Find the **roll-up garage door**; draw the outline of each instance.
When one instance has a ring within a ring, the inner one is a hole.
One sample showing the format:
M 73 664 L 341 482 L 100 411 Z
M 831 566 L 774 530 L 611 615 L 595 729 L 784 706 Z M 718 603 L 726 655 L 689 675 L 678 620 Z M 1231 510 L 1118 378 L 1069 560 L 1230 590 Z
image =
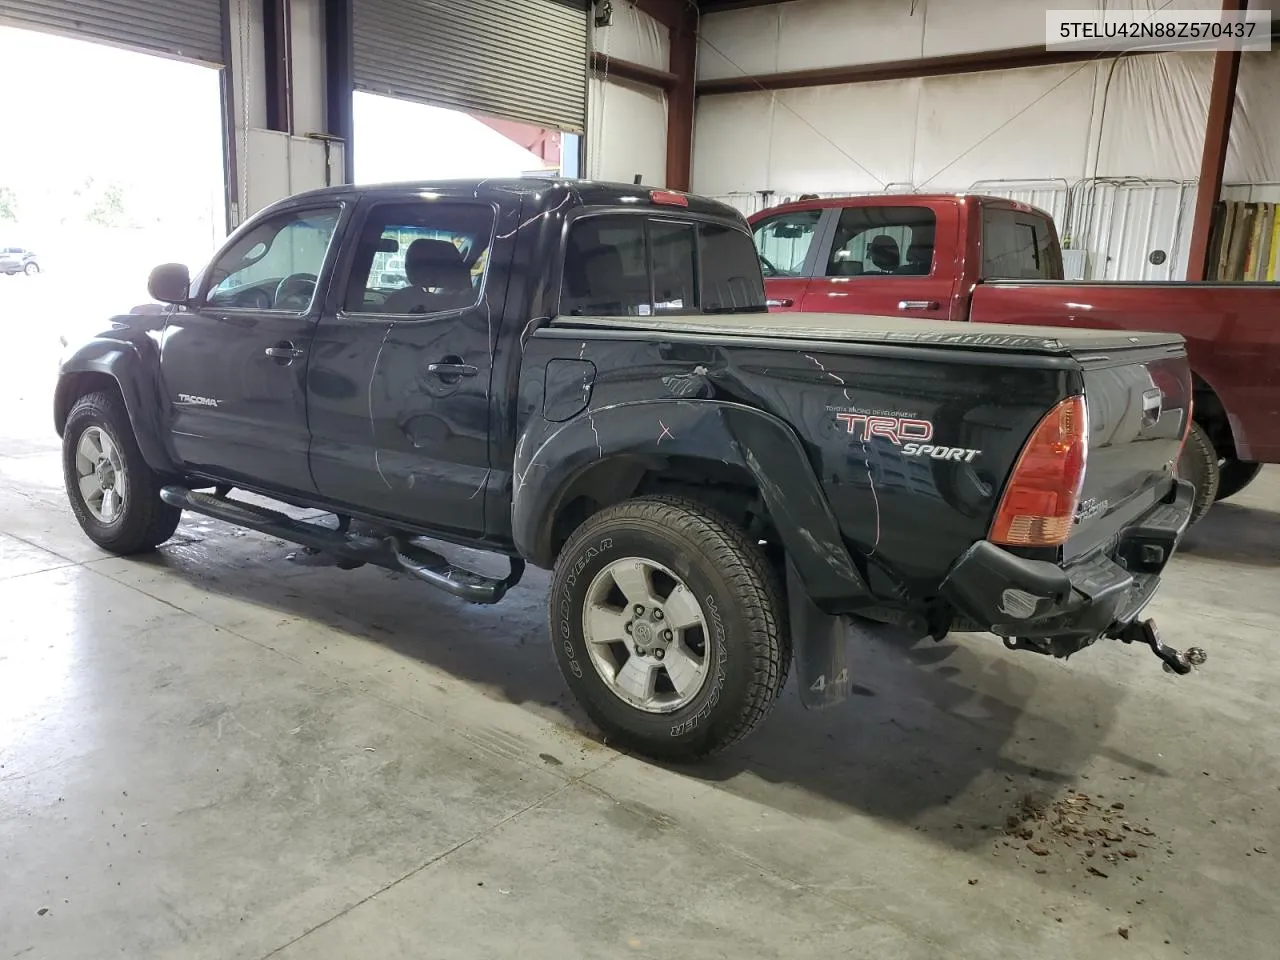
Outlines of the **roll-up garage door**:
M 354 76 L 360 90 L 572 131 L 584 130 L 586 109 L 587 33 L 585 3 L 572 0 L 355 0 L 353 11 Z
M 0 0 L 0 23 L 75 36 L 185 59 L 220 65 L 224 60 L 222 0 Z

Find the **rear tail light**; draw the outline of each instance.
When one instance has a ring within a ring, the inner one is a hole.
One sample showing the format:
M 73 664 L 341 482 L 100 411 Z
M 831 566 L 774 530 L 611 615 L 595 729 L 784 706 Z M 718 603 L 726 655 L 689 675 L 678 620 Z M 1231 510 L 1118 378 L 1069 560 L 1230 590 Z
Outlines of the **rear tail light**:
M 1085 474 L 1088 443 L 1088 415 L 1084 397 L 1075 396 L 1061 402 L 1040 421 L 1021 452 L 1001 501 L 988 538 L 997 544 L 1025 547 L 1058 546 L 1069 537 Z

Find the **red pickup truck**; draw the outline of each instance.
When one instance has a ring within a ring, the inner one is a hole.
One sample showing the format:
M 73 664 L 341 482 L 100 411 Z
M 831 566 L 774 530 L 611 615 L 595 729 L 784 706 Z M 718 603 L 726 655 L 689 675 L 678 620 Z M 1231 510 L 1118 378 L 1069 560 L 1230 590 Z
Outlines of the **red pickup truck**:
M 1216 501 L 1239 492 L 1254 479 L 1263 464 L 1280 462 L 1280 283 L 1065 282 L 1059 240 L 1051 216 L 1033 207 L 1002 198 L 948 195 L 883 195 L 809 200 L 773 207 L 750 218 L 772 310 L 918 317 L 964 321 L 1175 332 L 1185 337 L 1194 377 L 1194 422 L 1178 470 L 1197 487 L 1195 521 Z

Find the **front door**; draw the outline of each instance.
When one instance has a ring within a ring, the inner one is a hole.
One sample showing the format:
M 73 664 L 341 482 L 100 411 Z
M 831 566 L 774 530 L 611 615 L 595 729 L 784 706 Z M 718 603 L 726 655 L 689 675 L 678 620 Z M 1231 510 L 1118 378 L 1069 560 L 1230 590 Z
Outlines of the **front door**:
M 819 245 L 816 241 L 823 223 L 823 211 L 819 209 L 801 209 L 782 212 L 753 223 L 753 236 L 765 281 L 769 309 L 774 312 L 788 312 L 800 310 L 815 269 L 815 258 Z
M 466 192 L 433 191 L 371 201 L 362 206 L 335 275 L 335 283 L 314 340 L 308 372 L 308 402 L 312 432 L 312 472 L 321 495 L 355 511 L 474 539 L 484 528 L 485 489 L 489 473 L 490 380 L 513 238 L 494 239 L 496 208 Z
M 824 242 L 803 301 L 803 311 L 944 319 L 949 318 L 952 283 L 935 265 L 936 214 L 926 205 L 904 203 L 900 206 L 849 206 L 841 209 L 830 242 Z
M 343 209 L 337 204 L 292 209 L 267 218 L 231 240 L 206 273 L 190 305 L 173 312 L 165 328 L 161 363 L 165 390 L 174 412 L 172 432 L 178 457 L 195 471 L 261 488 L 314 493 L 308 461 L 309 436 L 306 403 L 306 373 L 326 260 Z

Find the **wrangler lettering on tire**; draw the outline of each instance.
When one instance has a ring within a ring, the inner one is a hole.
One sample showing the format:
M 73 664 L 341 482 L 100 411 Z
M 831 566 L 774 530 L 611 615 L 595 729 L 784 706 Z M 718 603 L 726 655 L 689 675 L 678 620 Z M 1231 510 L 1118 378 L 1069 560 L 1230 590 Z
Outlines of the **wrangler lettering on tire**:
M 560 552 L 553 577 L 550 617 L 558 663 L 572 692 L 609 741 L 657 759 L 686 760 L 711 754 L 743 738 L 768 714 L 786 676 L 785 661 L 790 654 L 783 629 L 784 612 L 778 580 L 760 549 L 731 521 L 699 503 L 678 498 L 656 497 L 631 500 L 601 511 L 585 521 Z

